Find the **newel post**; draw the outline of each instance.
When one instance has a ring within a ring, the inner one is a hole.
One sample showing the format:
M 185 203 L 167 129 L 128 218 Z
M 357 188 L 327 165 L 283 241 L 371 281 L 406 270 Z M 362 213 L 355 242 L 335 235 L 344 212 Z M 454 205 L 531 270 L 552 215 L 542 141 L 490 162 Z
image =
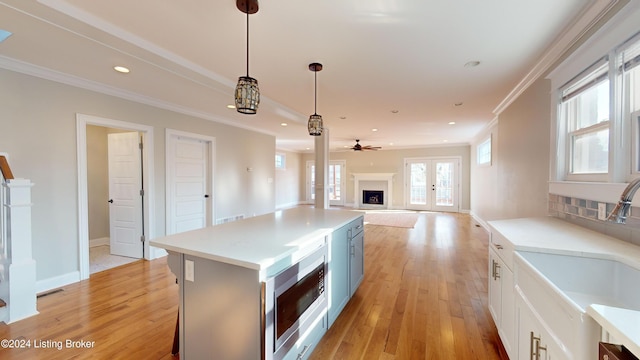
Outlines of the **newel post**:
M 8 272 L 9 281 L 8 318 L 8 323 L 14 322 L 38 314 L 36 306 L 37 301 L 36 292 L 36 263 L 32 257 L 31 190 L 33 183 L 27 179 L 9 179 L 3 185 L 5 189 L 5 207 L 7 223 L 7 234 L 9 267 Z

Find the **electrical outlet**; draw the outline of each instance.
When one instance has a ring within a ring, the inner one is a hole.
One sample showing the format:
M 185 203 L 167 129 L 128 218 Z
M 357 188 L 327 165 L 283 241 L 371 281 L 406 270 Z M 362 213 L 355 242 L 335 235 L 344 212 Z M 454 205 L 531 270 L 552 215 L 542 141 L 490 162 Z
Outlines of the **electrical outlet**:
M 598 203 L 598 219 L 603 221 L 606 220 L 607 216 L 607 209 L 606 211 L 607 204 L 605 203 Z
M 194 261 L 190 260 L 185 260 L 185 280 L 188 281 L 194 282 Z

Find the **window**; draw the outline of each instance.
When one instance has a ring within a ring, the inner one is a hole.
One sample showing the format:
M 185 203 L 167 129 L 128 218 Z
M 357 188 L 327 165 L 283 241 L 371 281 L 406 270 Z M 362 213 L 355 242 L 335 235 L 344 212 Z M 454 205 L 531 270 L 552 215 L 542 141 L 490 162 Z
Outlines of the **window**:
M 489 137 L 477 146 L 477 164 L 480 165 L 490 165 L 491 163 L 492 158 L 491 147 L 491 137 Z
M 609 135 L 610 99 L 609 62 L 604 58 L 585 71 L 561 90 L 561 101 L 560 108 L 561 118 L 566 127 L 566 150 L 569 176 L 579 174 L 606 174 L 609 170 Z
M 275 165 L 276 169 L 286 169 L 286 155 L 282 153 L 276 153 L 275 156 Z

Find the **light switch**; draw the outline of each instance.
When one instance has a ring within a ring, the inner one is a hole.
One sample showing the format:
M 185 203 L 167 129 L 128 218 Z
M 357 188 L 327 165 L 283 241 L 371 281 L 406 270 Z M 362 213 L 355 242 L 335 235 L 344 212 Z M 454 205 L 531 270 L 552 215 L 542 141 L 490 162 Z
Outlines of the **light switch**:
M 188 281 L 194 282 L 194 261 L 190 260 L 185 260 L 185 280 Z

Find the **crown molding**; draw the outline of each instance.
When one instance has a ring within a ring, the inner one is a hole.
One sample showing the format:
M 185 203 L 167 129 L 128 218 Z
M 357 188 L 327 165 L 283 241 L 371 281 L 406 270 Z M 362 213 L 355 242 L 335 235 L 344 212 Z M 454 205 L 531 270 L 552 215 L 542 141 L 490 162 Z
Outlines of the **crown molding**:
M 537 80 L 569 49 L 574 45 L 601 19 L 620 1 L 618 0 L 597 0 L 587 9 L 564 31 L 544 54 L 536 64 L 497 107 L 493 111 L 494 115 L 499 115 L 503 111 L 511 104 L 528 88 Z
M 247 130 L 273 136 L 276 137 L 275 133 L 243 125 L 221 117 L 205 112 L 171 103 L 137 93 L 72 75 L 56 71 L 0 55 L 0 68 L 47 80 L 119 98 L 146 105 L 174 112 Z

